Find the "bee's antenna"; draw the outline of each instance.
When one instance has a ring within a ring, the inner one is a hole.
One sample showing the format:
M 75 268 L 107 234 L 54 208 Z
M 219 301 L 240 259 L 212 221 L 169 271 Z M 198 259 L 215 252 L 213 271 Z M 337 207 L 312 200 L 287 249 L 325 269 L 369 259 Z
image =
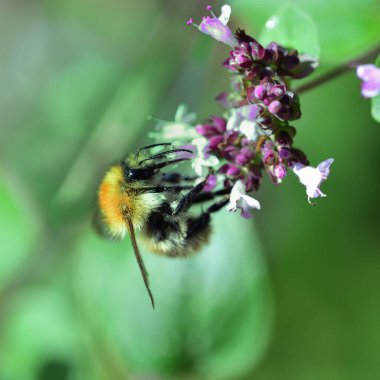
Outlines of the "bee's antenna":
M 128 229 L 130 236 L 132 244 L 136 259 L 137 260 L 144 283 L 152 304 L 153 309 L 155 308 L 155 304 L 153 295 L 150 289 L 148 277 L 148 273 L 147 272 L 140 252 L 136 241 L 134 230 L 132 222 L 129 217 L 126 217 Z
M 155 143 L 157 144 L 153 144 L 146 146 L 145 146 L 139 149 L 138 151 L 150 149 L 158 146 L 168 146 L 166 147 L 172 146 L 172 143 Z
M 139 164 L 141 164 L 149 160 L 152 160 L 166 157 L 168 155 L 174 153 L 184 152 L 187 153 L 194 154 L 194 152 L 188 149 L 180 148 L 176 149 L 174 149 L 156 154 L 139 162 Z

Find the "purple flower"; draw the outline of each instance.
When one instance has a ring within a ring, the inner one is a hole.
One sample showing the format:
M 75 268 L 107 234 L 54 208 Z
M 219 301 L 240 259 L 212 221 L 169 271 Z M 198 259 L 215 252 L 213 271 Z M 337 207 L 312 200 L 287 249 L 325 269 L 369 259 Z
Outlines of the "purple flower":
M 197 27 L 201 32 L 209 35 L 215 39 L 228 45 L 233 48 L 237 45 L 237 41 L 232 32 L 227 26 L 228 21 L 231 13 L 231 7 L 228 5 L 223 5 L 221 9 L 221 14 L 218 19 L 212 11 L 212 7 L 208 5 L 206 9 L 210 11 L 213 17 L 208 16 L 203 18 L 202 22 Z M 190 18 L 187 24 L 193 24 L 193 20 Z
M 373 64 L 364 64 L 366 65 L 361 65 L 357 67 L 357 76 L 362 80 L 361 91 L 363 97 L 370 98 L 377 96 L 380 92 L 380 68 Z
M 321 163 L 315 168 L 310 166 L 306 166 L 300 163 L 295 163 L 293 166 L 293 171 L 298 177 L 301 183 L 306 186 L 306 191 L 308 198 L 309 204 L 314 204 L 309 200 L 312 198 L 323 197 L 327 196 L 320 190 L 321 183 L 326 180 L 328 176 L 330 171 L 330 167 L 334 160 L 331 158 L 326 160 Z
M 241 216 L 245 218 L 251 218 L 250 209 L 256 209 L 260 210 L 261 207 L 259 201 L 247 195 L 246 196 L 245 186 L 243 182 L 240 180 L 236 182 L 231 191 L 230 197 L 230 201 L 226 208 L 227 210 L 232 212 L 236 212 L 237 208 L 241 209 Z
M 274 173 L 277 178 L 277 179 L 281 181 L 286 175 L 287 173 L 285 165 L 281 163 L 278 163 L 274 168 Z
M 218 179 L 216 175 L 210 175 L 206 177 L 206 184 L 204 188 L 203 187 L 203 191 L 207 192 L 211 192 L 214 190 L 218 183 Z

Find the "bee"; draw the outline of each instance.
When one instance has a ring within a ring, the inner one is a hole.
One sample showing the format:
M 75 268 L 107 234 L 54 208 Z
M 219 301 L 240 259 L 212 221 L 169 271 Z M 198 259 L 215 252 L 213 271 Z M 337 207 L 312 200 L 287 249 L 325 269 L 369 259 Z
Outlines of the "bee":
M 163 169 L 172 165 L 179 164 L 191 159 L 187 157 L 177 158 L 180 153 L 192 154 L 192 151 L 185 149 L 169 149 L 153 155 L 149 155 L 149 150 L 158 146 L 168 147 L 172 144 L 163 143 L 146 146 L 129 155 L 109 168 L 100 184 L 98 192 L 98 203 L 101 232 L 116 239 L 123 239 L 127 233 L 130 238 L 135 256 L 147 291 L 154 309 L 154 298 L 149 285 L 148 276 L 136 239 L 136 230 L 140 232 L 150 252 L 171 257 L 183 257 L 188 256 L 198 251 L 208 242 L 211 231 L 210 214 L 222 208 L 229 201 L 225 197 L 209 207 L 198 215 L 192 215 L 189 211 L 194 204 L 201 203 L 227 193 L 225 190 L 213 193 L 202 192 L 206 184 L 206 180 L 191 185 L 182 183 L 193 182 L 196 178 L 173 172 L 163 173 Z M 184 190 L 188 190 L 187 194 L 181 195 Z

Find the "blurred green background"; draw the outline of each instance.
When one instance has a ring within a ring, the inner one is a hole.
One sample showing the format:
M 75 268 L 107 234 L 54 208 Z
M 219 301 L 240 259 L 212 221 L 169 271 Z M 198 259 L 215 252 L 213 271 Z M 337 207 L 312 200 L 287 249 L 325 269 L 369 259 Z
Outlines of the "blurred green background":
M 380 227 L 378 197 L 380 182 L 378 163 L 380 128 L 370 118 L 370 102 L 360 98 L 359 83 L 352 72 L 301 96 L 303 119 L 295 123 L 298 130 L 296 145 L 305 151 L 313 164 L 334 156 L 331 176 L 322 189 L 329 195 L 314 207 L 307 205 L 305 190 L 291 173 L 278 189 L 266 179 L 257 196 L 263 206 L 253 224 L 225 211 L 215 217 L 212 243 L 199 255 L 182 261 L 144 254 L 158 308 L 152 312 L 128 239 L 119 244 L 102 240 L 93 232 L 90 223 L 96 196 L 96 187 L 108 163 L 148 142 L 147 133 L 154 125 L 146 118 L 151 115 L 170 121 L 179 103 L 186 103 L 202 117 L 221 112 L 213 97 L 229 87 L 229 74 L 220 66 L 228 49 L 184 24 L 190 16 L 199 21 L 207 2 L 160 0 L 1 0 L 0 5 L 0 230 L 2 245 L 0 260 L 0 380 L 95 380 L 144 379 L 371 380 L 380 378 Z M 375 0 L 298 0 L 293 3 L 313 18 L 321 47 L 321 68 L 311 78 L 373 47 L 380 39 L 380 4 Z M 257 37 L 268 18 L 284 3 L 278 0 L 233 0 L 232 27 L 241 26 Z M 297 20 L 287 26 L 296 40 L 304 32 Z

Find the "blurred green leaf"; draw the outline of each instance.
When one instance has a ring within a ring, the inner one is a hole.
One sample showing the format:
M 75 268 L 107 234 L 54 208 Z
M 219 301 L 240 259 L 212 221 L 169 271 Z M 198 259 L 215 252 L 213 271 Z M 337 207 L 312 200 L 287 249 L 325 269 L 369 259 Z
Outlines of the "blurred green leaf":
M 75 322 L 66 299 L 56 288 L 42 289 L 36 288 L 28 291 L 13 301 L 12 307 L 8 310 L 6 323 L 2 326 L 0 344 L 0 377 L 6 379 L 41 380 L 46 379 L 46 373 L 54 371 L 56 376 L 49 379 L 70 378 L 61 376 L 66 373 L 73 376 L 79 372 L 78 363 L 84 356 L 81 340 L 82 331 Z
M 0 179 L 0 219 L 1 243 L 0 285 L 10 279 L 19 266 L 24 260 L 28 253 L 33 242 L 38 226 L 32 221 L 36 222 L 37 218 L 32 219 L 33 215 L 28 214 L 25 205 L 25 199 L 20 198 L 21 195 L 17 188 L 17 192 L 13 191 L 6 185 L 4 180 Z
M 294 5 L 304 10 L 311 16 L 315 23 L 317 28 L 321 49 L 321 62 L 335 64 L 357 56 L 368 50 L 379 41 L 380 29 L 380 3 L 376 0 L 345 1 L 339 0 L 322 1 L 318 0 L 292 0 Z M 234 8 L 238 15 L 241 19 L 239 24 L 245 27 L 248 33 L 253 31 L 263 25 L 264 20 L 268 19 L 273 12 L 283 6 L 283 0 L 234 0 Z
M 83 304 L 89 325 L 95 326 L 98 334 L 110 337 L 113 350 L 117 350 L 130 372 L 139 374 L 160 373 L 168 375 L 181 374 L 198 374 L 203 378 L 222 379 L 237 378 L 254 367 L 262 355 L 268 343 L 272 320 L 271 295 L 266 271 L 261 256 L 261 249 L 252 225 L 231 215 L 219 215 L 215 218 L 214 235 L 210 245 L 198 255 L 184 259 L 175 259 L 146 254 L 144 258 L 150 275 L 152 289 L 156 299 L 156 310 L 152 309 L 128 240 L 121 243 L 99 241 L 90 231 L 79 248 L 75 282 L 80 304 Z
M 371 114 L 374 119 L 378 122 L 380 123 L 380 94 L 378 95 L 372 99 L 371 100 Z M 380 67 L 380 56 L 379 56 L 376 61 L 377 68 L 378 67 Z
M 317 29 L 313 19 L 299 7 L 292 4 L 286 4 L 264 24 L 265 26 L 260 36 L 259 41 L 265 46 L 272 42 L 276 42 L 288 48 L 298 49 L 299 53 L 308 55 L 314 58 L 318 59 L 320 54 L 320 48 Z

